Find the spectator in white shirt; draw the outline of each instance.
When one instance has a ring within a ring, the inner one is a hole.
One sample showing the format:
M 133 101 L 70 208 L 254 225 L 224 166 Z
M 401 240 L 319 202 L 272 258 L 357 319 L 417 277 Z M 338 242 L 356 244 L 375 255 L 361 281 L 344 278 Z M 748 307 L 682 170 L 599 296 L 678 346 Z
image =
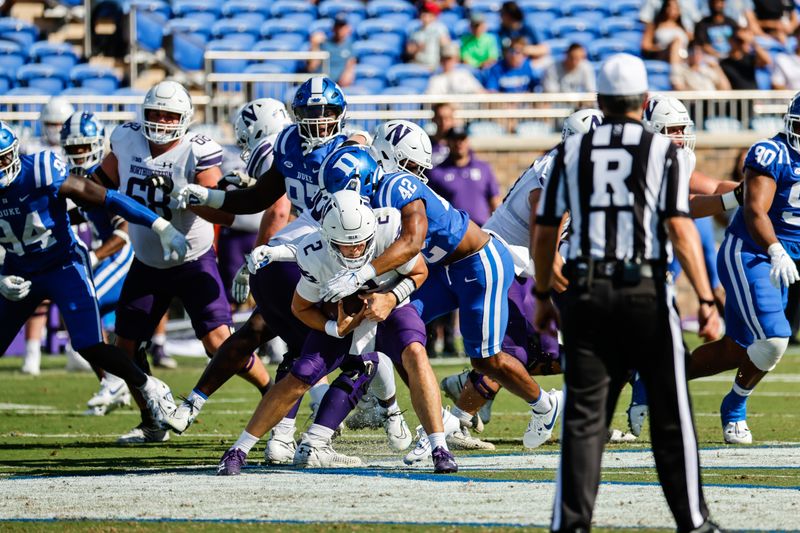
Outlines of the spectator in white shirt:
M 564 61 L 552 63 L 545 73 L 543 81 L 544 92 L 596 92 L 594 68 L 587 59 L 587 53 L 584 47 L 578 43 L 574 43 L 569 46 Z
M 449 30 L 437 19 L 442 9 L 435 3 L 427 0 L 421 7 L 419 16 L 422 26 L 411 35 L 406 46 L 406 53 L 414 62 L 427 66 L 432 70 L 438 65 L 441 50 L 450 43 L 450 37 Z
M 431 77 L 426 90 L 426 94 L 473 94 L 485 92 L 483 87 L 476 77 L 472 74 L 468 68 L 459 63 L 460 52 L 457 45 L 452 44 L 442 49 L 441 56 L 441 72 Z

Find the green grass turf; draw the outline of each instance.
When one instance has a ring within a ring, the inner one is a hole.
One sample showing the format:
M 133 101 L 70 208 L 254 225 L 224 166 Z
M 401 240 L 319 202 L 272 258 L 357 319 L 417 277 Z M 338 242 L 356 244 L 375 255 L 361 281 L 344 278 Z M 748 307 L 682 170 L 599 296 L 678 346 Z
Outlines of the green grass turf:
M 243 429 L 259 397 L 255 389 L 239 378 L 229 381 L 208 403 L 199 419 L 186 434 L 161 445 L 129 447 L 115 445 L 115 438 L 139 423 L 134 409 L 121 409 L 106 417 L 82 416 L 86 400 L 97 390 L 97 380 L 93 375 L 66 373 L 63 369 L 65 358 L 48 356 L 43 361 L 43 376 L 33 377 L 20 374 L 21 358 L 0 358 L 0 476 L 25 475 L 102 474 L 136 468 L 210 468 Z M 800 442 L 797 382 L 766 378 L 748 402 L 749 423 L 757 442 Z M 529 418 L 527 405 L 503 390 L 495 401 L 492 419 L 482 437 L 497 443 L 497 453 L 522 452 L 521 437 Z M 723 381 L 700 380 L 690 383 L 700 445 L 704 447 L 722 446 L 718 404 L 730 388 L 733 372 L 728 373 Z M 704 481 L 713 484 L 742 484 L 800 488 L 800 469 L 762 469 L 704 469 Z M 0 531 L 88 530 L 95 531 L 181 531 L 186 524 L 66 521 L 54 523 L 0 523 Z M 390 454 L 380 431 L 346 432 L 336 445 L 343 453 L 380 454 L 400 458 L 401 454 Z M 179 369 L 157 371 L 157 375 L 168 383 L 176 395 L 188 394 L 206 363 L 203 359 L 178 357 Z M 493 470 L 461 472 L 464 479 L 552 480 L 556 472 L 550 469 L 501 471 Z M 605 481 L 656 482 L 655 472 L 647 469 L 607 469 L 602 476 Z M 772 376 L 800 375 L 800 350 L 791 349 Z M 201 531 L 245 531 L 265 525 L 192 522 L 192 528 Z M 388 525 L 323 525 L 314 531 L 394 531 L 400 529 Z M 631 391 L 627 387 L 622 393 L 612 426 L 623 430 L 627 425 L 625 414 Z M 410 405 L 407 390 L 398 379 L 398 399 L 412 429 L 418 424 Z M 609 449 L 635 449 L 649 446 L 648 428 L 637 443 L 609 445 Z M 465 363 L 434 366 L 440 378 L 467 368 Z M 538 378 L 543 389 L 561 388 L 561 376 Z M 403 525 L 402 530 L 419 529 L 449 531 L 476 530 L 468 527 L 414 528 Z M 269 525 L 273 531 L 296 531 L 308 525 Z M 307 423 L 308 409 L 305 402 L 298 418 L 301 429 Z M 558 452 L 558 443 L 550 442 L 539 449 L 545 452 Z M 255 463 L 261 462 L 263 445 L 250 454 Z M 687 336 L 690 345 L 697 343 L 695 338 Z

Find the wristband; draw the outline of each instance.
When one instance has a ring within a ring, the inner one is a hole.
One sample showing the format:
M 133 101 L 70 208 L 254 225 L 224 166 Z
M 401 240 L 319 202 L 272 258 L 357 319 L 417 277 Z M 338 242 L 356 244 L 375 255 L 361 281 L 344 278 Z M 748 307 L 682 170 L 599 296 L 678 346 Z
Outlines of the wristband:
M 94 251 L 90 251 L 89 254 L 90 264 L 90 266 L 93 270 L 99 261 L 99 260 Z
M 550 291 L 543 291 L 541 292 L 534 288 L 532 291 L 533 296 L 538 300 L 543 301 L 549 300 L 550 298 Z
M 208 192 L 208 198 L 207 196 L 206 206 L 216 209 L 220 209 L 224 203 L 226 193 L 221 190 L 210 189 Z
M 716 305 L 714 300 L 709 300 L 699 299 L 699 305 L 705 305 L 714 306 Z
M 338 323 L 334 320 L 328 320 L 325 325 L 325 331 L 327 335 L 340 339 L 343 338 L 338 332 Z
M 411 295 L 410 294 L 417 288 L 414 282 L 411 278 L 405 277 L 402 281 L 395 286 L 391 291 L 397 299 L 397 305 L 398 305 Z
M 729 191 L 721 195 L 721 199 L 724 210 L 729 210 L 740 206 L 739 202 L 734 191 Z
M 127 232 L 120 229 L 117 229 L 112 232 L 112 234 L 122 239 L 126 244 L 130 244 L 130 240 L 129 235 Z

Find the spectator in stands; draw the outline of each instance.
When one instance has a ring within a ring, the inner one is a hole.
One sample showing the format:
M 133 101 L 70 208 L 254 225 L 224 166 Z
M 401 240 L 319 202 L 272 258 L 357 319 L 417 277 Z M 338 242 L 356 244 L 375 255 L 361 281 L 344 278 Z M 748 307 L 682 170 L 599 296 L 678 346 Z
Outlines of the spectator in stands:
M 484 15 L 480 13 L 473 13 L 470 18 L 470 32 L 461 38 L 461 61 L 476 68 L 487 68 L 497 61 L 499 54 L 497 37 L 487 32 L 487 26 Z
M 335 18 L 332 31 L 332 38 L 328 40 L 324 32 L 316 32 L 310 35 L 310 51 L 325 51 L 330 54 L 329 65 L 330 70 L 329 77 L 334 80 L 342 87 L 346 87 L 354 83 L 356 59 L 353 53 L 352 29 L 344 13 L 340 13 Z M 309 60 L 307 64 L 309 72 L 319 72 L 322 62 L 318 60 Z
M 757 23 L 753 29 L 757 37 L 768 36 L 782 44 L 786 44 L 788 36 L 793 34 L 797 30 L 800 23 L 798 19 L 798 15 L 793 0 L 753 0 L 753 5 L 755 16 Z
M 486 71 L 484 82 L 485 88 L 490 92 L 513 93 L 532 92 L 540 83 L 539 75 L 533 68 L 529 59 L 525 53 L 527 42 L 524 37 L 515 37 L 503 50 L 503 59 Z
M 774 89 L 785 89 L 800 90 L 800 46 L 798 46 L 795 53 L 779 53 L 774 58 L 774 67 L 772 75 L 772 84 Z M 795 35 L 800 39 L 800 30 L 798 30 Z
M 427 94 L 474 94 L 484 92 L 484 88 L 475 76 L 471 73 L 469 69 L 460 65 L 459 60 L 460 54 L 458 44 L 451 43 L 442 49 L 441 54 L 441 72 L 432 76 L 429 81 L 426 91 Z
M 693 34 L 695 25 L 701 18 L 701 12 L 698 6 L 697 0 L 678 0 L 680 13 L 681 25 L 688 33 Z M 640 10 L 639 17 L 641 21 L 648 25 L 656 21 L 658 13 L 663 10 L 664 0 L 645 0 Z
M 427 66 L 432 70 L 437 66 L 440 58 L 441 52 L 450 42 L 449 30 L 437 19 L 441 9 L 435 2 L 427 1 L 421 6 L 419 18 L 422 24 L 420 28 L 411 35 L 406 46 L 406 53 L 414 62 Z
M 739 25 L 734 19 L 728 17 L 724 14 L 725 0 L 710 0 L 709 5 L 710 15 L 700 20 L 695 27 L 695 41 L 703 46 L 705 53 L 711 56 L 719 58 L 727 57 L 730 47 L 730 38 L 735 32 Z
M 430 138 L 432 146 L 432 164 L 435 168 L 442 163 L 449 155 L 449 149 L 446 137 L 448 131 L 457 125 L 454 106 L 449 103 L 445 102 L 432 105 L 433 116 L 432 121 L 436 128 L 436 132 Z
M 698 91 L 731 90 L 731 85 L 715 58 L 707 56 L 705 52 L 705 47 L 696 40 L 689 44 L 689 56 L 687 61 L 673 66 L 670 73 L 670 80 L 674 90 Z
M 596 92 L 594 69 L 587 59 L 587 53 L 584 47 L 578 43 L 572 43 L 567 50 L 564 61 L 552 63 L 544 73 L 543 86 L 545 92 Z
M 739 27 L 751 27 L 751 29 L 758 24 L 753 10 L 753 0 L 725 0 L 724 14 L 735 21 Z
M 767 51 L 762 48 L 756 41 L 752 31 L 747 28 L 739 28 L 731 38 L 731 49 L 728 57 L 721 61 L 720 65 L 734 90 L 754 90 L 758 88 L 756 80 L 756 69 L 771 65 L 771 59 Z
M 681 9 L 678 0 L 665 0 L 652 22 L 647 23 L 642 39 L 642 51 L 645 58 L 668 61 L 674 65 L 680 63 L 682 58 L 687 58 L 687 49 L 690 37 L 682 22 Z
M 549 47 L 545 44 L 540 44 L 536 34 L 524 21 L 524 13 L 515 1 L 507 1 L 502 4 L 500 12 L 501 20 L 501 24 L 498 33 L 499 44 L 502 49 L 509 46 L 512 40 L 519 37 L 524 37 L 528 43 L 524 52 L 535 61 L 550 54 Z

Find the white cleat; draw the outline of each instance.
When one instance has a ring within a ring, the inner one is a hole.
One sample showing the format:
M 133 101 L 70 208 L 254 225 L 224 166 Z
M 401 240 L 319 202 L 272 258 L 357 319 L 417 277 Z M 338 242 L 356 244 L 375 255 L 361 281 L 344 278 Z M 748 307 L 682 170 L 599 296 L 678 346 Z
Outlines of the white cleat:
M 632 404 L 629 407 L 627 411 L 630 433 L 637 437 L 639 437 L 642 431 L 643 425 L 648 415 L 649 409 L 647 404 Z
M 468 450 L 496 450 L 495 445 L 489 442 L 483 441 L 473 436 L 472 437 L 467 427 L 463 427 L 459 430 L 446 436 L 446 442 L 451 449 Z
M 299 467 L 308 468 L 351 468 L 365 466 L 361 459 L 357 457 L 347 456 L 336 452 L 331 445 L 330 440 L 311 440 L 305 432 L 302 437 L 301 442 L 294 455 L 294 465 Z
M 119 407 L 131 405 L 131 395 L 128 387 L 125 381 L 108 373 L 100 382 L 100 389 L 87 403 L 88 410 L 83 414 L 97 416 L 104 416 Z
M 635 442 L 638 438 L 630 432 L 623 433 L 620 429 L 611 429 L 608 434 L 608 443 L 624 443 Z
M 550 439 L 557 419 L 562 410 L 563 398 L 563 392 L 552 389 L 549 393 L 552 404 L 550 410 L 541 414 L 532 411 L 530 421 L 523 437 L 523 446 L 529 449 L 533 449 L 538 447 Z
M 460 373 L 448 376 L 442 379 L 440 383 L 440 387 L 445 396 L 455 403 L 457 403 L 462 391 L 466 384 L 469 378 L 468 379 L 469 370 L 465 370 Z
M 169 432 L 165 430 L 140 424 L 129 432 L 121 436 L 117 440 L 117 444 L 129 445 L 130 444 L 157 443 L 168 441 L 170 437 Z
M 365 429 L 378 429 L 383 427 L 383 423 L 386 416 L 386 409 L 381 407 L 378 403 L 377 398 L 370 394 L 365 394 L 359 401 L 353 413 L 345 420 L 344 424 L 347 428 L 352 430 Z
M 402 451 L 408 448 L 412 443 L 412 437 L 408 426 L 403 416 L 402 412 L 398 410 L 394 412 L 385 414 L 383 425 L 385 431 L 391 448 L 396 451 Z
M 407 453 L 403 460 L 404 463 L 409 466 L 432 457 L 432 450 L 429 438 L 421 425 L 416 428 L 417 440 L 415 447 Z
M 752 444 L 752 434 L 746 421 L 742 420 L 743 421 L 732 422 L 728 422 L 723 429 L 723 435 L 725 443 L 730 444 Z
M 88 361 L 81 356 L 80 354 L 70 347 L 66 350 L 67 360 L 65 370 L 69 372 L 91 372 L 92 368 Z
M 24 358 L 23 365 L 20 372 L 33 376 L 39 376 L 41 373 L 41 353 L 34 354 L 26 354 Z
M 293 463 L 297 446 L 294 437 L 294 430 L 286 433 L 280 433 L 273 429 L 270 439 L 267 441 L 265 451 L 265 459 L 268 464 L 276 465 Z
M 201 410 L 192 402 L 187 399 L 184 399 L 181 404 L 176 407 L 171 413 L 167 413 L 165 420 L 166 425 L 171 429 L 178 434 L 182 434 L 195 421 Z
M 170 388 L 162 381 L 152 376 L 148 376 L 146 384 L 141 391 L 146 403 L 146 407 L 150 413 L 157 425 L 168 428 L 169 425 L 167 421 L 168 417 L 173 414 L 177 407 L 174 401 Z

